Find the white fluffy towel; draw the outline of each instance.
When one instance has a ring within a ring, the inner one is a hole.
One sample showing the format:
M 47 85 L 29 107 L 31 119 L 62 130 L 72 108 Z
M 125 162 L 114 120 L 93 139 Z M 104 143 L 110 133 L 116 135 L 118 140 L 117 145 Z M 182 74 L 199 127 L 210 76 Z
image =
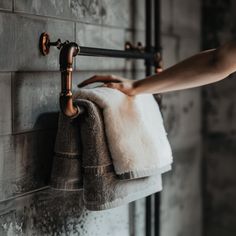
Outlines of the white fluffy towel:
M 160 112 L 159 107 L 153 96 L 149 94 L 145 94 L 134 96 L 128 96 L 118 90 L 104 87 L 95 87 L 97 88 L 81 89 L 80 88 L 74 98 L 81 98 L 89 100 L 98 105 L 103 112 L 104 122 L 108 145 L 116 174 L 124 179 L 128 179 L 144 177 L 159 173 L 165 172 L 171 169 L 172 157 L 172 152 L 163 123 L 162 116 Z

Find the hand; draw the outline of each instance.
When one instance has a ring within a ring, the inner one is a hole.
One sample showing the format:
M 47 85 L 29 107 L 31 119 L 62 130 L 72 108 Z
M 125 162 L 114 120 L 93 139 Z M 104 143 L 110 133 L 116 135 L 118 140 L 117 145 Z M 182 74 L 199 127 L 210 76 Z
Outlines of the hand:
M 129 96 L 133 96 L 136 95 L 135 86 L 135 82 L 132 80 L 123 78 L 118 76 L 112 75 L 96 75 L 84 81 L 79 84 L 78 85 L 79 88 L 83 87 L 89 84 L 97 82 L 102 82 L 105 84 L 102 86 L 114 89 L 117 89 Z

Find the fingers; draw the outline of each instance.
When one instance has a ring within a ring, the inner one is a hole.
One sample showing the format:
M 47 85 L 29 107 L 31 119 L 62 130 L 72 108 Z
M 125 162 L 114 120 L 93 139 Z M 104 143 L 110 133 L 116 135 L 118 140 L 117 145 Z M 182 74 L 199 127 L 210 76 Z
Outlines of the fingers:
M 96 75 L 84 81 L 79 84 L 78 85 L 79 88 L 83 87 L 92 83 L 99 82 L 107 83 L 114 82 L 120 82 L 121 80 L 119 78 L 112 75 Z
M 124 84 L 125 83 L 120 82 L 122 83 L 107 83 L 103 85 L 103 87 L 107 87 L 109 88 L 118 90 L 129 96 L 133 96 L 134 95 L 133 91 L 126 88 Z
M 116 83 L 118 82 L 114 83 L 109 82 L 105 84 L 102 86 L 115 89 L 119 89 L 120 91 L 121 85 L 120 87 L 120 83 Z

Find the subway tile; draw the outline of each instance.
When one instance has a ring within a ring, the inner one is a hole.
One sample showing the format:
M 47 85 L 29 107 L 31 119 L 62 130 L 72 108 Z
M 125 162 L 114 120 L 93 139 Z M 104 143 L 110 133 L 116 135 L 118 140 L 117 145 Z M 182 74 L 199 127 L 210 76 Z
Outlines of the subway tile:
M 55 136 L 55 130 L 51 130 L 53 131 L 36 132 L 16 135 L 0 136 L 0 163 L 1 161 L 0 170 L 0 201 L 2 201 L 17 195 L 26 193 L 37 189 L 43 187 L 45 187 L 48 183 L 50 175 L 54 144 Z
M 0 135 L 9 134 L 11 133 L 12 122 L 11 115 L 11 74 L 9 73 L 0 73 L 0 105 L 1 109 L 0 116 Z
M 15 173 L 16 165 L 14 153 L 14 140 L 13 140 L 11 135 L 6 135 L 8 136 L 0 136 L 0 187 L 0 200 L 4 200 L 9 197 L 11 197 L 14 193 L 16 188 L 14 183 L 12 183 L 12 181 L 16 182 L 16 175 Z
M 107 7 L 102 0 L 96 0 L 88 1 L 84 0 L 80 1 L 78 0 L 64 1 L 62 0 L 58 1 L 30 0 L 15 0 L 15 12 L 28 13 L 37 15 L 54 17 L 61 18 L 90 23 L 101 23 L 103 16 L 107 14 Z
M 14 73 L 13 78 L 13 133 L 20 133 L 22 132 L 40 129 L 57 128 L 57 114 L 59 110 L 59 99 L 60 87 L 61 81 L 59 72 L 51 72 L 47 73 L 41 72 L 34 72 L 29 73 Z
M 14 144 L 15 160 L 16 167 L 15 171 L 16 179 L 15 184 L 16 190 L 15 194 L 19 194 L 34 190 L 44 186 L 48 184 L 50 176 L 51 170 L 51 166 L 53 155 L 54 145 L 56 130 L 50 131 L 45 131 L 22 134 L 13 136 L 14 140 Z M 7 168 L 4 169 L 7 171 Z
M 88 25 L 77 23 L 76 26 L 76 41 L 82 46 L 91 47 L 104 48 L 109 49 L 124 50 L 124 45 L 126 40 L 128 40 L 125 33 L 125 30 L 121 29 L 106 27 L 102 26 Z M 77 69 L 86 70 L 122 70 L 127 69 L 128 65 L 126 59 L 122 59 L 102 57 L 93 57 L 95 56 L 89 57 L 80 56 L 76 58 L 76 65 Z
M 19 15 L 4 13 L 0 13 L 0 39 L 2 47 L 2 54 L 6 56 L 0 58 L 0 71 L 36 71 L 58 70 L 59 68 L 58 59 L 59 61 L 59 52 L 57 49 L 53 48 L 48 56 L 42 56 L 40 53 L 38 45 L 39 45 L 39 38 L 41 33 L 46 31 L 50 34 L 52 41 L 56 40 L 60 37 L 62 41 L 69 40 L 74 41 L 74 26 L 73 22 L 63 21 L 60 20 L 44 19 L 36 17 L 23 16 Z
M 140 30 L 145 30 L 146 19 L 145 18 L 145 1 L 141 0 L 131 0 L 132 8 L 131 6 L 131 11 L 133 15 L 133 20 L 132 24 L 133 24 L 135 29 Z
M 107 25 L 114 26 L 122 28 L 128 28 L 132 27 L 132 18 L 130 12 L 132 5 L 132 1 L 123 0 L 119 1 L 111 0 L 100 0 L 84 1 L 73 0 L 69 2 L 63 1 L 48 1 L 46 2 L 42 0 L 16 0 L 15 3 L 15 11 L 22 13 L 28 13 L 37 15 L 54 17 L 62 19 L 70 19 L 70 20 L 88 23 L 102 24 Z
M 14 57 L 18 55 L 15 54 L 16 50 L 15 45 L 15 38 L 14 34 L 15 28 L 15 18 L 13 14 L 5 13 L 0 12 L 0 35 L 1 55 L 5 55 L 0 57 L 0 71 L 11 71 L 15 69 L 15 67 L 16 69 Z
M 111 231 L 113 236 L 129 236 L 129 216 L 128 205 L 127 205 L 104 211 L 88 211 L 84 208 L 82 195 L 82 191 L 76 191 L 68 192 L 49 189 L 21 197 L 8 201 L 0 203 L 0 235 L 13 235 L 12 232 L 14 232 L 18 235 L 76 235 L 91 236 L 110 235 Z
M 102 20 L 103 24 L 106 25 L 114 26 L 124 28 L 133 28 L 132 25 L 133 21 L 132 17 L 135 12 L 133 12 L 135 8 L 135 4 L 131 4 L 134 2 L 131 0 L 122 0 L 116 1 L 118 0 L 104 0 L 103 3 L 105 7 L 104 9 L 106 13 L 106 14 L 103 15 Z
M 0 9 L 8 10 L 12 10 L 12 0 L 1 0 L 0 5 Z

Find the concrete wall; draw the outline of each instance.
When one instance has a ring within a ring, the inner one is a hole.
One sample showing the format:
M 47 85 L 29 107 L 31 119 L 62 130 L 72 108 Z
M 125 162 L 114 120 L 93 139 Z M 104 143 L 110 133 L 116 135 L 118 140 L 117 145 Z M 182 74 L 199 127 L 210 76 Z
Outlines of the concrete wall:
M 0 44 L 1 48 L 0 67 L 0 105 L 2 109 L 0 116 L 0 235 L 114 235 L 144 235 L 144 199 L 119 208 L 102 212 L 89 212 L 84 209 L 82 201 L 82 195 L 77 193 L 54 191 L 46 188 L 50 175 L 55 134 L 57 126 L 58 102 L 58 95 L 60 88 L 60 77 L 58 61 L 58 50 L 52 49 L 48 57 L 41 56 L 38 49 L 38 40 L 41 33 L 45 31 L 49 32 L 52 40 L 59 38 L 78 42 L 82 45 L 109 48 L 122 49 L 126 40 L 144 41 L 144 0 L 129 0 L 65 1 L 21 0 L 15 1 L 1 0 L 0 5 Z M 199 184 L 199 169 L 201 148 L 200 141 L 200 118 L 201 113 L 200 98 L 200 89 L 195 89 L 176 93 L 165 94 L 163 102 L 164 106 L 163 111 L 169 136 L 174 149 L 175 164 L 172 171 L 165 176 L 161 208 L 161 236 L 182 235 L 200 235 L 201 229 L 201 202 Z M 162 37 L 165 68 L 199 51 L 200 17 L 200 3 L 193 0 L 164 0 L 162 4 Z M 122 59 L 108 59 L 84 58 L 76 57 L 74 68 L 81 71 L 74 73 L 74 85 L 97 72 L 118 74 L 130 78 L 144 78 L 144 62 L 135 62 L 136 70 L 135 76 L 131 71 L 133 62 Z
M 187 236 L 191 235 L 198 236 L 202 235 L 202 206 L 201 183 L 201 159 L 202 155 L 201 134 L 201 121 L 202 117 L 201 96 L 201 89 L 197 88 L 183 91 L 167 93 L 163 95 L 163 114 L 166 127 L 174 153 L 174 161 L 173 170 L 165 175 L 163 184 L 164 188 L 161 194 L 161 209 L 160 236 Z M 161 5 L 162 37 L 164 68 L 167 68 L 184 59 L 200 51 L 201 33 L 201 2 L 192 0 L 163 0 Z M 144 27 L 144 21 L 138 21 L 138 28 L 135 32 L 134 37 L 137 40 L 144 41 L 143 31 Z M 138 9 L 135 9 L 138 19 L 145 19 L 142 11 L 145 2 L 140 0 Z M 139 71 L 144 68 L 143 64 L 137 63 L 137 67 Z M 143 200 L 136 202 L 136 206 L 139 204 L 144 204 Z M 142 78 L 145 75 L 140 73 L 138 77 Z
M 163 113 L 167 129 L 174 153 L 174 161 L 173 170 L 166 175 L 164 181 L 164 189 L 161 195 L 161 236 L 198 236 L 202 235 L 201 175 L 201 155 L 202 157 L 201 146 L 201 89 L 197 88 L 176 92 L 166 93 L 163 97 Z M 201 17 L 201 5 L 200 1 L 188 0 L 166 0 L 162 2 L 162 26 L 164 57 L 164 66 L 168 67 L 200 51 Z
M 218 83 L 204 87 L 203 93 L 204 135 L 204 214 L 204 235 L 211 236 L 232 236 L 236 235 L 236 207 L 235 203 L 236 195 L 236 174 L 235 170 L 236 162 L 236 138 L 235 134 L 236 128 L 236 99 L 235 101 L 236 77 L 234 73 L 230 77 Z M 236 9 L 236 3 L 232 0 L 227 1 L 203 1 L 203 45 L 204 49 L 216 47 L 230 40 L 235 39 L 236 33 L 235 15 Z

